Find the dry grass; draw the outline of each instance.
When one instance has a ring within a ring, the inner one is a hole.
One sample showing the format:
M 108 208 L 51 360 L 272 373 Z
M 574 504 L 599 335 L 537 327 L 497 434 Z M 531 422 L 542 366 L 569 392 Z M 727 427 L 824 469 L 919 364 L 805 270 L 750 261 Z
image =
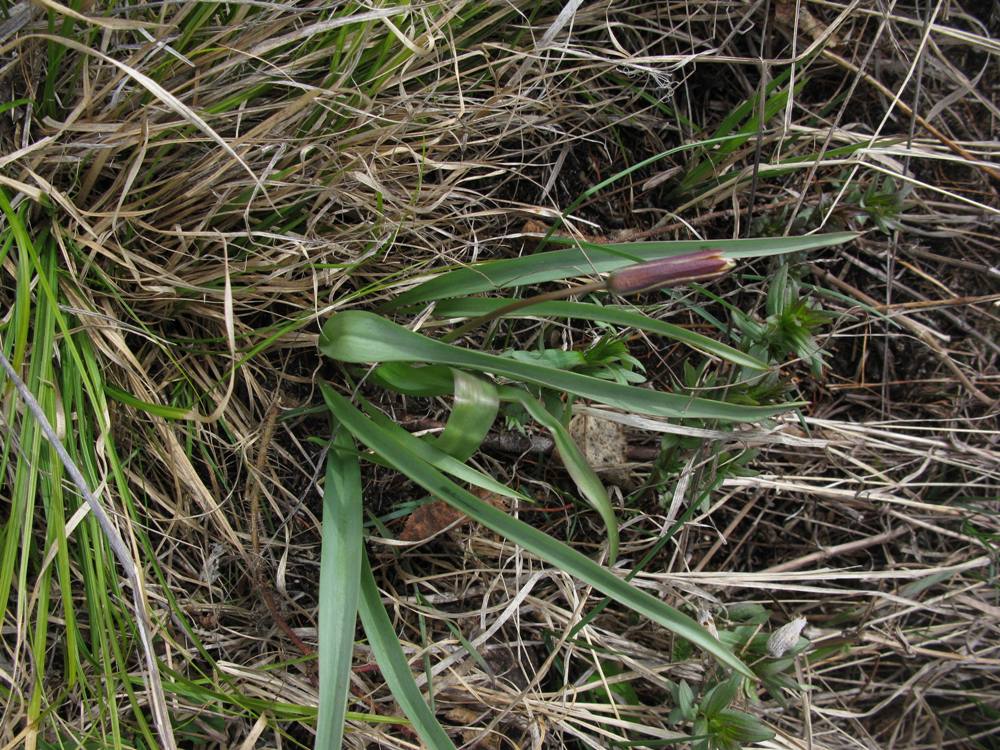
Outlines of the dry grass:
M 761 127 L 703 179 L 683 186 L 705 154 L 659 162 L 584 205 L 569 222 L 573 231 L 612 238 L 775 235 L 836 228 L 868 230 L 853 246 L 813 257 L 805 277 L 837 320 L 820 338 L 829 366 L 821 379 L 792 359 L 781 373 L 810 404 L 804 416 L 744 434 L 711 434 L 684 460 L 707 483 L 720 452 L 758 447 L 753 476 L 727 476 L 635 583 L 724 627 L 735 603 L 758 602 L 775 614 L 763 632 L 802 614 L 815 650 L 794 665 L 805 690 L 783 706 L 770 694 L 751 708 L 779 733 L 770 746 L 784 748 L 995 747 L 1000 705 L 996 552 L 1000 455 L 996 245 L 998 166 L 997 20 L 976 3 L 733 3 L 593 3 L 560 17 L 560 6 L 517 1 L 416 6 L 253 3 L 89 7 L 86 23 L 55 2 L 14 4 L 0 24 L 0 82 L 7 100 L 31 100 L 0 114 L 0 186 L 20 211 L 34 243 L 54 253 L 59 312 L 92 349 L 93 376 L 105 384 L 107 426 L 96 428 L 93 472 L 143 573 L 173 727 L 181 747 L 286 747 L 312 744 L 320 450 L 309 438 L 328 438 L 326 421 L 301 408 L 318 405 L 317 379 L 342 377 L 315 350 L 318 328 L 333 310 L 373 306 L 436 269 L 519 252 L 526 219 L 552 220 L 587 187 L 665 148 L 709 137 L 727 115 L 783 72 L 800 82 Z M 373 525 L 369 545 L 390 613 L 416 671 L 430 667 L 436 711 L 457 740 L 488 748 L 651 746 L 680 734 L 669 722 L 671 682 L 700 683 L 714 666 L 613 606 L 570 638 L 571 628 L 601 597 L 480 528 L 461 527 L 420 546 L 394 542 Z M 87 610 L 86 545 L 73 535 L 72 590 L 53 595 L 48 615 L 24 604 L 39 584 L 47 537 L 41 501 L 2 626 L 0 743 L 146 746 L 136 716 L 148 706 L 140 647 L 121 618 L 123 652 L 105 674 L 98 653 L 83 661 L 87 677 L 138 691 L 111 716 L 96 695 L 66 684 L 61 628 L 65 603 Z M 523 517 L 589 550 L 597 534 L 590 514 L 560 508 L 561 473 L 542 453 L 497 451 L 478 457 L 483 468 L 543 500 Z M 623 497 L 622 574 L 678 519 L 697 491 L 698 480 Z M 400 715 L 365 646 L 358 643 L 352 710 L 389 719 Z M 405 725 L 353 720 L 346 746 L 408 748 L 418 744 Z M 417 497 L 412 487 L 382 470 L 365 476 L 371 519 Z M 763 310 L 768 267 L 712 289 L 747 312 Z M 42 287 L 23 278 L 16 244 L 3 252 L 0 289 L 6 309 Z M 645 350 L 643 359 L 669 387 L 684 352 Z M 5 457 L 17 455 L 20 408 L 7 390 Z M 390 403 L 399 419 L 439 417 L 437 405 Z M 628 425 L 637 454 L 655 443 L 656 424 Z M 689 305 L 656 310 L 679 325 L 702 326 Z M 110 588 L 104 593 L 117 618 L 129 617 L 130 597 Z M 627 686 L 643 703 L 611 702 L 601 687 Z M 594 330 L 564 329 L 558 340 L 568 346 L 594 339 Z M 13 470 L 7 467 L 0 509 L 15 508 Z M 648 450 L 632 467 L 638 477 L 651 469 Z M 41 646 L 27 635 L 48 619 Z

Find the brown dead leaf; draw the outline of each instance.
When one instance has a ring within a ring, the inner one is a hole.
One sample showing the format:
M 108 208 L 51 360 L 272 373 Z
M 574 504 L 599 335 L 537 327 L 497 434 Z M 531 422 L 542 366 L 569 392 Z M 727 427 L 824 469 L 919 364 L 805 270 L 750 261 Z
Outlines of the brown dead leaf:
M 558 229 L 554 234 L 555 237 L 573 238 L 596 244 L 605 244 L 611 241 L 607 236 L 598 234 L 589 234 L 581 232 L 577 232 L 573 234 Z M 539 220 L 531 219 L 526 221 L 522 228 L 523 233 L 529 235 L 546 235 L 551 227 Z M 538 238 L 530 238 L 537 240 Z
M 799 32 L 812 41 L 816 41 L 826 36 L 830 27 L 811 13 L 803 3 L 796 8 L 795 0 L 778 0 L 774 7 L 775 19 L 781 27 L 789 31 L 793 30 L 797 24 Z M 841 38 L 835 33 L 830 33 L 826 40 L 826 46 L 830 48 L 837 48 L 842 46 Z
M 456 724 L 474 724 L 481 718 L 481 711 L 476 711 L 462 706 L 458 706 L 448 710 L 444 715 L 448 720 Z
M 476 742 L 471 746 L 483 750 L 501 750 L 501 736 L 492 732 L 480 737 L 481 730 L 470 727 L 461 730 L 464 743 Z M 463 707 L 455 707 L 445 713 L 445 717 L 457 725 L 473 725 L 481 719 L 482 713 Z
M 460 512 L 441 500 L 436 500 L 419 507 L 408 516 L 404 527 L 400 535 L 400 540 L 410 542 L 422 541 L 433 536 L 454 522 L 466 517 Z
M 401 541 L 414 542 L 425 540 L 437 534 L 458 520 L 463 524 L 469 522 L 467 516 L 441 500 L 436 500 L 419 507 L 409 516 L 399 537 Z M 480 499 L 505 512 L 510 508 L 507 498 L 485 490 L 475 488 L 471 491 Z

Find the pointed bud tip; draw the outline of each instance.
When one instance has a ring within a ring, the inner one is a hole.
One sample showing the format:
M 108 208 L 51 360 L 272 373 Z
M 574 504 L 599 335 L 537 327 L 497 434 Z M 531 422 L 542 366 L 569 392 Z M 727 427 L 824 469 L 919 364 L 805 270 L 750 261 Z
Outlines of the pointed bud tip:
M 612 273 L 607 281 L 609 290 L 618 294 L 630 294 L 691 281 L 711 279 L 726 273 L 736 265 L 732 260 L 723 256 L 720 249 L 708 249 L 632 265 Z

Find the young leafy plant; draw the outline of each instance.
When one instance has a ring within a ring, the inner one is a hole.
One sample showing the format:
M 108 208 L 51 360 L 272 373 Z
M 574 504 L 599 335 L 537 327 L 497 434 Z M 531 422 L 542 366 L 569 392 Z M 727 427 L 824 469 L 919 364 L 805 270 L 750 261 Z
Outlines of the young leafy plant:
M 811 300 L 803 294 L 799 282 L 790 271 L 789 265 L 782 263 L 772 277 L 766 304 L 767 317 L 763 324 L 738 311 L 735 315 L 737 325 L 745 334 L 751 343 L 750 349 L 765 352 L 770 361 L 781 363 L 789 354 L 794 354 L 809 365 L 814 375 L 820 378 L 823 370 L 822 350 L 815 338 L 816 331 L 834 318 L 831 314 L 816 308 Z
M 727 674 L 755 680 L 754 672 L 725 644 L 692 618 L 628 583 L 601 564 L 475 496 L 466 485 L 526 501 L 523 495 L 466 463 L 484 439 L 504 403 L 549 432 L 567 471 L 585 503 L 598 513 L 605 527 L 607 558 L 614 562 L 618 545 L 617 519 L 603 484 L 570 436 L 566 426 L 575 400 L 587 400 L 615 410 L 680 420 L 707 419 L 728 423 L 764 420 L 788 409 L 792 404 L 753 405 L 635 386 L 639 369 L 618 336 L 607 336 L 585 352 L 509 350 L 495 354 L 452 343 L 422 335 L 369 311 L 346 311 L 333 315 L 324 326 L 319 347 L 326 356 L 348 365 L 376 365 L 365 374 L 370 385 L 413 397 L 452 397 L 453 411 L 439 437 L 414 437 L 362 398 L 352 401 L 325 384 L 322 391 L 337 430 L 327 491 L 349 496 L 327 504 L 331 524 L 347 513 L 355 519 L 363 500 L 355 477 L 361 459 L 397 470 L 428 493 L 515 544 L 679 636 L 678 640 L 710 653 Z M 620 307 L 558 300 L 553 293 L 529 300 L 468 298 L 470 294 L 532 283 L 573 278 L 593 272 L 611 274 L 610 278 L 584 285 L 586 295 L 649 288 L 649 260 L 675 270 L 684 252 L 728 260 L 796 251 L 846 241 L 848 234 L 724 242 L 708 254 L 702 243 L 634 243 L 553 251 L 446 272 L 401 295 L 390 307 L 397 309 L 434 302 L 441 321 L 465 320 L 465 325 L 514 317 L 573 318 L 620 325 L 673 339 L 740 368 L 761 372 L 768 367 L 759 358 L 707 338 Z M 450 741 L 421 697 L 377 594 L 369 566 L 362 566 L 359 607 L 365 631 L 390 686 L 421 739 L 432 747 L 451 747 Z M 343 724 L 344 696 L 327 698 L 327 690 L 343 690 L 348 662 L 340 656 L 326 660 L 320 705 L 334 704 L 327 722 Z M 320 646 L 343 654 L 345 639 L 352 637 L 340 614 L 330 623 L 320 620 Z M 730 716 L 721 709 L 703 718 L 719 723 L 725 737 L 745 736 L 743 714 Z M 347 448 L 345 433 L 369 450 L 359 454 Z M 325 568 L 327 576 L 355 575 Z
M 678 683 L 670 683 L 670 692 L 673 706 L 667 724 L 679 728 L 690 727 L 693 748 L 701 750 L 739 750 L 748 743 L 765 741 L 773 738 L 775 733 L 745 709 L 747 704 L 757 702 L 757 690 L 752 682 L 738 675 L 728 675 L 717 670 L 709 670 L 697 690 L 683 680 Z M 734 604 L 725 615 L 731 626 L 718 631 L 720 640 L 726 643 L 749 663 L 761 685 L 783 705 L 787 705 L 783 693 L 798 694 L 803 689 L 787 674 L 793 667 L 795 658 L 808 647 L 808 641 L 799 635 L 805 619 L 795 620 L 769 634 L 761 630 L 769 619 L 769 613 L 759 603 Z

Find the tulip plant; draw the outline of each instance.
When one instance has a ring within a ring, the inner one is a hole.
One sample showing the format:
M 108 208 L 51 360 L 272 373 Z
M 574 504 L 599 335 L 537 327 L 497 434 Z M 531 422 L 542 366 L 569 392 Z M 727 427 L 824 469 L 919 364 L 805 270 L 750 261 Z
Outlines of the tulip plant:
M 321 352 L 342 365 L 359 386 L 346 393 L 324 385 L 323 394 L 334 424 L 326 471 L 320 606 L 320 717 L 316 747 L 338 747 L 342 736 L 357 614 L 385 679 L 418 735 L 430 748 L 454 747 L 418 689 L 382 601 L 363 546 L 361 463 L 373 463 L 398 471 L 423 490 L 552 566 L 556 566 L 713 657 L 727 675 L 756 681 L 755 673 L 720 639 L 688 615 L 627 582 L 613 566 L 619 549 L 616 514 L 602 481 L 569 435 L 567 424 L 573 403 L 593 403 L 615 411 L 672 419 L 709 419 L 723 423 L 760 422 L 801 404 L 747 405 L 640 387 L 580 372 L 580 361 L 570 356 L 531 357 L 522 352 L 490 352 L 460 342 L 483 324 L 514 318 L 573 319 L 629 328 L 670 339 L 740 369 L 741 378 L 768 371 L 769 363 L 717 340 L 653 318 L 616 301 L 624 296 L 678 284 L 715 279 L 744 259 L 802 251 L 846 242 L 852 235 L 830 234 L 803 238 L 759 239 L 718 242 L 657 242 L 575 246 L 441 272 L 395 297 L 379 312 L 351 310 L 334 314 L 324 325 L 320 341 Z M 549 434 L 581 499 L 600 517 L 606 537 L 604 565 L 476 496 L 469 487 L 525 502 L 531 499 L 466 462 L 481 446 L 503 405 L 515 405 Z M 367 389 L 381 389 L 414 397 L 451 398 L 453 411 L 440 436 L 415 437 L 360 395 L 362 379 Z M 588 276 L 591 282 L 521 298 L 475 296 Z M 454 324 L 451 332 L 435 337 L 413 330 L 402 323 L 430 307 L 438 331 Z

